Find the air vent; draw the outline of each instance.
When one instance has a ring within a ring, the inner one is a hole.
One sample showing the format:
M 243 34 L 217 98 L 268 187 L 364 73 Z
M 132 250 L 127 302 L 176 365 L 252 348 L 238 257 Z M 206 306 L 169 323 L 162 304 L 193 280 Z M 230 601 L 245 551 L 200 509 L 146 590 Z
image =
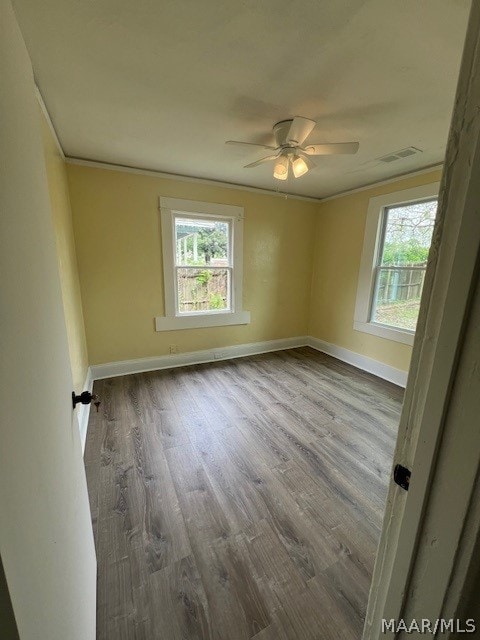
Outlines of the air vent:
M 414 147 L 409 147 L 404 149 L 403 149 L 393 153 L 388 154 L 382 157 L 378 158 L 378 160 L 385 163 L 389 163 L 409 157 L 423 152 L 419 149 Z

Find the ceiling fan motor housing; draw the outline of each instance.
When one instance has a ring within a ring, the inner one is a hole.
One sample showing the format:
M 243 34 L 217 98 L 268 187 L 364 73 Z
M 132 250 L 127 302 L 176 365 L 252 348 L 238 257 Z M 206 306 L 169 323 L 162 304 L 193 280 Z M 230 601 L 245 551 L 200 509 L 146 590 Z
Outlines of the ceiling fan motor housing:
M 236 141 L 227 141 L 227 144 L 245 145 L 262 148 L 271 151 L 270 155 L 245 165 L 245 168 L 253 168 L 267 162 L 275 161 L 274 177 L 281 180 L 287 179 L 290 164 L 295 178 L 300 177 L 316 166 L 310 156 L 339 154 L 344 153 L 357 153 L 359 142 L 347 143 L 318 143 L 304 147 L 303 145 L 315 127 L 317 121 L 299 116 L 283 120 L 276 123 L 273 127 L 273 131 L 276 143 L 276 147 L 268 145 Z

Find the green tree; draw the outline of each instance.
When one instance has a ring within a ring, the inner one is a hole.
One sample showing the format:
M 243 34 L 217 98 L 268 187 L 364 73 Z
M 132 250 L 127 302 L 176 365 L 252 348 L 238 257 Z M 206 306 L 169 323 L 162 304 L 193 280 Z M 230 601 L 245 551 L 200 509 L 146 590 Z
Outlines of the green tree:
M 212 293 L 210 294 L 210 298 L 209 305 L 210 309 L 220 309 L 224 308 L 224 302 L 223 298 L 220 293 Z
M 209 264 L 212 258 L 217 257 L 227 257 L 227 236 L 224 223 L 215 223 L 215 227 L 208 229 L 201 229 L 199 233 L 198 246 L 199 251 L 203 253 L 205 258 L 205 263 Z
M 207 284 L 210 280 L 212 276 L 211 272 L 206 270 L 202 270 L 204 271 L 200 271 L 196 277 L 197 282 L 198 282 L 203 285 Z
M 400 242 L 386 242 L 384 246 L 382 264 L 386 266 L 410 264 L 419 264 L 424 263 L 428 260 L 429 247 L 423 246 L 416 238 L 410 238 L 406 241 Z

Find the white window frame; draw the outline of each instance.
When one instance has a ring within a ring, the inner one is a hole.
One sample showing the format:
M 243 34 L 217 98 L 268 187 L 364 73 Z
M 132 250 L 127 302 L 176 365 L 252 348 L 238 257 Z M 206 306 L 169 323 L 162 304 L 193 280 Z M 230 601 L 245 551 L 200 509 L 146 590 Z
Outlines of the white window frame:
M 378 254 L 382 240 L 383 223 L 385 212 L 389 207 L 409 204 L 428 200 L 438 197 L 440 183 L 436 182 L 417 187 L 387 194 L 371 198 L 368 207 L 363 248 L 358 281 L 354 321 L 354 329 L 366 333 L 409 345 L 413 345 L 415 332 L 410 330 L 391 327 L 371 320 L 371 315 L 376 277 L 376 269 Z
M 159 204 L 161 219 L 164 283 L 165 316 L 155 317 L 156 331 L 162 331 L 249 324 L 250 320 L 250 312 L 242 310 L 243 280 L 243 231 L 244 211 L 243 207 L 165 197 L 160 197 Z M 229 236 L 231 261 L 230 266 L 231 308 L 227 310 L 217 310 L 183 313 L 178 312 L 177 297 L 175 246 L 175 229 L 174 220 L 178 217 L 196 218 L 227 222 L 230 230 Z

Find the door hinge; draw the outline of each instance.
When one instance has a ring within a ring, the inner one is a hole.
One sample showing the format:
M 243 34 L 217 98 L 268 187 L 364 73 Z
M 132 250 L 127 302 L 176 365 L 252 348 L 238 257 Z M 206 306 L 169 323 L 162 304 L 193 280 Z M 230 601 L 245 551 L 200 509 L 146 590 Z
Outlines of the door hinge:
M 397 463 L 394 468 L 393 477 L 394 481 L 402 488 L 408 492 L 411 476 L 411 471 L 405 467 Z

